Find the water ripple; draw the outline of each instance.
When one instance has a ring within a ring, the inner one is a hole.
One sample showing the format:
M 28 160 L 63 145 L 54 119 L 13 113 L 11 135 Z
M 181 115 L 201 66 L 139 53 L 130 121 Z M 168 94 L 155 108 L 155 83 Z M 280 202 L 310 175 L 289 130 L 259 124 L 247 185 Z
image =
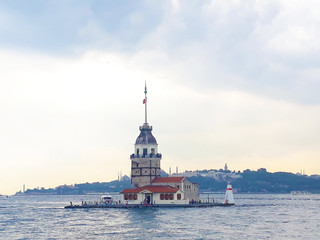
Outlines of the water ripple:
M 320 239 L 320 215 L 316 214 L 319 210 L 320 195 L 299 196 L 264 194 L 257 195 L 243 194 L 236 194 L 237 206 L 225 208 L 221 207 L 211 208 L 179 208 L 173 209 L 167 208 L 149 209 L 66 209 L 62 208 L 71 201 L 76 202 L 96 200 L 99 196 L 34 196 L 12 197 L 1 201 L 0 214 L 0 239 L 118 239 L 255 239 Z M 223 198 L 222 194 L 215 199 Z

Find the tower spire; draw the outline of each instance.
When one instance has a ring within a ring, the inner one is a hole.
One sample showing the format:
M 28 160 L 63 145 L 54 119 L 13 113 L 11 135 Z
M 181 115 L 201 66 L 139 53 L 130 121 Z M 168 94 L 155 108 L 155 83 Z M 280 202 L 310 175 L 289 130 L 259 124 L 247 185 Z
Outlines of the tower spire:
M 145 94 L 145 98 L 143 102 L 145 105 L 145 124 L 147 124 L 147 91 L 146 80 L 145 83 L 145 88 L 144 92 Z
M 131 165 L 131 182 L 135 187 L 139 187 L 151 185 L 151 183 L 155 178 L 160 177 L 161 171 L 160 162 L 162 155 L 158 151 L 158 146 L 157 142 L 155 138 L 152 134 L 152 126 L 149 126 L 147 119 L 147 86 L 145 81 L 145 85 L 144 92 L 145 96 L 143 100 L 143 104 L 145 104 L 145 121 L 142 126 L 139 127 L 140 133 L 135 142 L 134 147 L 134 153 L 130 155 Z

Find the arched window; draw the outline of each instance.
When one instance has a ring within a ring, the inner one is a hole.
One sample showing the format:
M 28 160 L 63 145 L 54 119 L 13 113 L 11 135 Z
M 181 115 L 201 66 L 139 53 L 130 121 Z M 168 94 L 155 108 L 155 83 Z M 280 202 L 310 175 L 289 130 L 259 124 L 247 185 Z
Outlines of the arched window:
M 177 200 L 181 200 L 181 194 L 179 192 L 177 195 Z
M 166 193 L 165 196 L 165 200 L 168 200 L 169 198 L 169 194 Z
M 160 195 L 160 200 L 164 200 L 164 194 L 162 192 Z
M 125 194 L 124 197 L 125 200 L 128 200 L 128 194 Z
M 137 200 L 137 194 L 134 194 L 133 196 L 133 200 Z
M 174 197 L 172 192 L 169 197 L 170 197 L 170 200 L 173 200 Z

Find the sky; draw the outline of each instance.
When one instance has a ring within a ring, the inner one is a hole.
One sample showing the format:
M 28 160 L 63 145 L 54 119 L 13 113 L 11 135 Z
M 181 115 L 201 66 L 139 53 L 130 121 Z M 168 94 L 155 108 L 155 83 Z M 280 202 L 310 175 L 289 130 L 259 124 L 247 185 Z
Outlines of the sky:
M 130 1 L 126 0 L 110 1 L 92 0 L 44 1 L 40 0 L 20 1 L 0 1 L 0 194 L 13 194 L 22 189 L 23 183 L 29 188 L 43 187 L 47 188 L 67 184 L 90 182 L 104 182 L 117 179 L 119 173 L 130 175 L 130 155 L 134 150 L 134 144 L 144 120 L 144 85 L 146 80 L 148 89 L 148 121 L 159 144 L 158 149 L 162 154 L 161 167 L 168 172 L 170 167 L 179 171 L 223 168 L 225 162 L 231 170 L 238 170 L 265 168 L 271 172 L 281 171 L 297 173 L 303 171 L 307 174 L 320 174 L 320 56 L 320 1 L 276 0 L 265 1 L 257 0 L 141 1 Z

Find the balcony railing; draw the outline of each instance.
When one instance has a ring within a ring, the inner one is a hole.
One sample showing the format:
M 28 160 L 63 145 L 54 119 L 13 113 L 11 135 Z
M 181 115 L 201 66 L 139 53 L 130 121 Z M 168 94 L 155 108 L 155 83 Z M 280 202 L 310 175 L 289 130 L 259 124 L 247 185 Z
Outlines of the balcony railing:
M 161 158 L 162 156 L 162 154 L 158 153 L 156 154 L 132 154 L 131 153 L 130 158 Z

